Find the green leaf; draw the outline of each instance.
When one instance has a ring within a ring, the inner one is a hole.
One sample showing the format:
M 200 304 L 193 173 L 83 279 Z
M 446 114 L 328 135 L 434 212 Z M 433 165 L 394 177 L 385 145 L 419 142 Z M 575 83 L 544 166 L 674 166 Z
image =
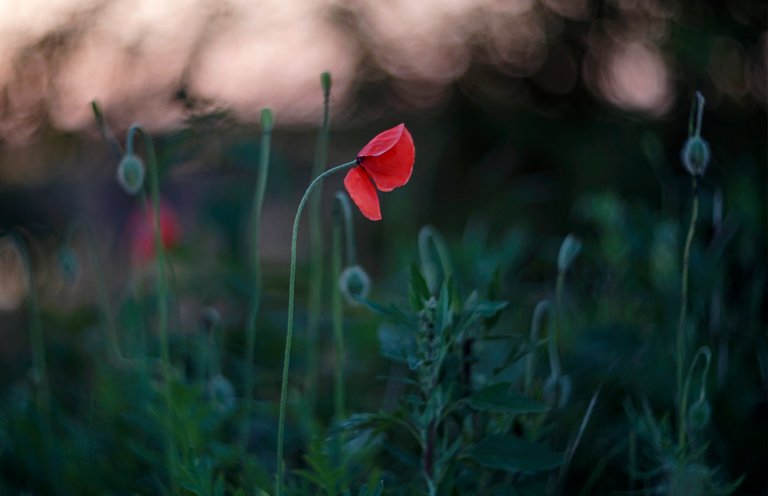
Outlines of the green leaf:
M 423 308 L 423 302 L 429 299 L 431 295 L 426 282 L 417 264 L 411 264 L 411 274 L 409 288 L 409 300 L 414 310 L 418 311 Z
M 505 435 L 487 437 L 470 449 L 469 456 L 480 465 L 490 468 L 502 470 L 509 472 L 521 472 L 532 474 L 553 469 L 559 466 L 562 462 L 563 454 L 552 451 L 547 445 L 523 440 L 514 436 Z
M 474 312 L 486 318 L 490 318 L 495 316 L 505 308 L 509 304 L 505 301 L 481 301 L 473 308 Z
M 518 414 L 544 412 L 549 408 L 543 404 L 520 395 L 511 391 L 511 387 L 510 383 L 499 383 L 481 390 L 475 393 L 468 398 L 469 406 L 477 410 L 484 411 L 501 412 L 511 414 Z
M 383 325 L 378 328 L 378 336 L 382 355 L 388 359 L 400 362 L 404 362 L 415 355 L 415 340 L 412 334 L 409 330 L 399 326 Z

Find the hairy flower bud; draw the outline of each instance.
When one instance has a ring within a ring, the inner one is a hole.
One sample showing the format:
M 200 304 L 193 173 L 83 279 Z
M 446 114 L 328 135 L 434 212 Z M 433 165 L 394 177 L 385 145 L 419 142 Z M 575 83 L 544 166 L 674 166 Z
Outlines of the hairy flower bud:
M 141 188 L 143 184 L 145 175 L 145 169 L 141 160 L 135 155 L 131 153 L 127 153 L 123 158 L 120 163 L 117 170 L 117 179 L 122 188 L 128 193 L 132 195 L 137 193 Z
M 339 279 L 339 288 L 344 296 L 348 303 L 354 305 L 359 304 L 359 300 L 366 298 L 370 290 L 371 281 L 369 277 L 363 268 L 358 265 L 347 267 L 341 272 Z
M 681 158 L 684 166 L 689 173 L 694 176 L 703 176 L 706 170 L 710 160 L 710 148 L 707 142 L 699 136 L 692 136 L 686 140 L 681 153 Z

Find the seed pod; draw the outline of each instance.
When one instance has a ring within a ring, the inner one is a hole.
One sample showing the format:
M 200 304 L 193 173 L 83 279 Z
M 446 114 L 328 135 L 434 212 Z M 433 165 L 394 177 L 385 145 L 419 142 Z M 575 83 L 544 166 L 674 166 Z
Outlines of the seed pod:
M 363 268 L 358 265 L 354 265 L 345 268 L 341 273 L 339 279 L 339 288 L 349 304 L 354 305 L 360 304 L 358 300 L 366 298 L 370 290 L 371 283 L 369 277 Z
M 117 179 L 122 188 L 128 193 L 132 195 L 136 194 L 141 188 L 143 184 L 145 175 L 145 169 L 141 160 L 135 155 L 131 153 L 127 153 L 123 158 L 120 163 L 117 170 Z
M 709 144 L 702 138 L 698 136 L 693 136 L 687 139 L 681 152 L 681 158 L 684 166 L 689 173 L 693 176 L 703 176 L 707 168 L 711 156 Z

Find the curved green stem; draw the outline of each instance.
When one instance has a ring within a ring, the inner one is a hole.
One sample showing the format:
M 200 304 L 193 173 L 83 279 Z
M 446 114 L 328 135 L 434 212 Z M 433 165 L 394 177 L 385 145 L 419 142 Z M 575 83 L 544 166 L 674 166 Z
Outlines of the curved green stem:
M 313 190 L 327 177 L 337 172 L 347 169 L 356 165 L 357 161 L 352 161 L 329 169 L 315 178 L 310 184 L 303 196 L 299 204 L 293 225 L 291 247 L 288 312 L 286 336 L 281 387 L 281 394 L 279 412 L 277 448 L 277 471 L 276 496 L 282 495 L 284 470 L 283 461 L 285 415 L 286 411 L 288 378 L 290 363 L 290 356 L 293 336 L 295 288 L 296 255 L 299 221 L 305 205 Z
M 555 342 L 552 331 L 554 327 L 552 321 L 552 304 L 547 300 L 543 300 L 537 304 L 535 308 L 530 331 L 530 343 L 535 346 L 542 326 L 541 323 L 545 315 L 548 314 L 549 331 L 548 333 L 548 348 L 550 355 L 550 362 L 552 355 L 552 345 L 550 344 Z M 532 385 L 535 362 L 535 348 L 529 354 L 526 360 L 525 376 L 524 383 L 524 391 L 527 397 L 530 393 Z M 554 354 L 557 358 L 556 348 Z M 559 360 L 558 363 L 558 374 L 559 372 Z
M 338 421 L 345 417 L 344 345 L 342 293 L 338 287 L 338 283 L 342 270 L 342 237 L 344 237 L 346 252 L 347 266 L 355 265 L 354 228 L 350 203 L 346 193 L 336 191 L 335 198 L 336 209 L 334 211 L 332 254 L 332 315 L 336 357 L 337 362 L 336 367 L 334 395 L 335 416 Z
M 16 246 L 24 267 L 24 275 L 28 292 L 28 307 L 30 322 L 30 339 L 31 343 L 37 407 L 45 430 L 50 432 L 50 392 L 47 369 L 47 364 L 44 347 L 44 339 L 40 315 L 40 311 L 37 293 L 37 285 L 34 275 L 32 262 L 28 246 L 23 236 L 14 229 L 6 233 Z
M 105 273 L 96 245 L 93 227 L 90 222 L 86 220 L 82 220 L 74 225 L 70 228 L 65 239 L 65 245 L 69 246 L 74 236 L 78 229 L 82 229 L 86 237 L 86 247 L 89 257 L 92 261 L 96 279 L 95 291 L 98 293 L 98 299 L 102 309 L 106 331 L 106 340 L 105 345 L 107 353 L 113 365 L 119 368 L 125 368 L 130 364 L 123 355 L 119 341 L 116 320 L 110 304 L 109 293 L 105 277 Z
M 681 413 L 682 411 L 681 426 L 682 432 L 687 432 L 687 403 L 692 375 L 699 358 L 702 357 L 705 361 L 704 368 L 702 372 L 702 381 L 699 396 L 699 401 L 704 401 L 706 394 L 706 379 L 711 361 L 711 352 L 708 347 L 703 346 L 698 349 L 690 366 L 686 377 L 681 400 Z M 680 449 L 685 448 L 685 435 L 679 437 Z
M 692 184 L 693 204 L 683 255 L 683 263 L 681 275 L 681 298 L 676 337 L 676 379 L 678 399 L 678 442 L 681 448 L 685 446 L 685 412 L 683 408 L 684 397 L 683 386 L 683 370 L 686 357 L 686 342 L 685 323 L 687 311 L 688 289 L 688 281 L 690 253 L 698 215 L 698 205 L 697 182 L 696 177 L 692 176 Z
M 255 341 L 255 330 L 261 295 L 261 284 L 260 245 L 259 240 L 264 199 L 268 175 L 271 147 L 271 136 L 273 125 L 272 112 L 265 108 L 262 112 L 262 128 L 258 177 L 253 199 L 251 225 L 251 265 L 253 281 L 249 313 L 246 328 L 246 341 L 245 388 L 245 412 L 241 434 L 241 440 L 244 457 L 249 436 L 249 417 L 253 392 L 253 368 Z
M 323 251 L 321 213 L 322 185 L 318 185 L 317 192 L 309 201 L 310 268 L 309 293 L 307 313 L 307 352 L 306 385 L 307 407 L 311 417 L 315 410 L 317 392 L 319 323 L 322 304 L 323 268 Z M 321 76 L 321 84 L 323 91 L 323 115 L 316 145 L 311 177 L 318 177 L 327 167 L 330 132 L 329 128 L 330 114 L 329 110 L 330 96 L 330 74 L 324 72 Z

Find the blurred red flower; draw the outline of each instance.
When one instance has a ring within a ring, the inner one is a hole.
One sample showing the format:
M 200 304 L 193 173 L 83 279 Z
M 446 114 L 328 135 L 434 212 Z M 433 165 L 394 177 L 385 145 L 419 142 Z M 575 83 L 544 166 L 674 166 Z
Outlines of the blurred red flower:
M 358 166 L 353 167 L 347 174 L 344 180 L 344 185 L 350 196 L 365 217 L 374 221 L 381 220 L 380 204 L 376 190 L 387 192 L 406 184 L 411 176 L 415 158 L 415 150 L 412 136 L 402 123 L 377 135 L 358 153 L 357 160 Z
M 130 244 L 131 258 L 135 263 L 144 264 L 154 259 L 155 251 L 154 226 L 154 211 L 150 208 L 137 208 L 130 215 L 127 226 Z M 182 234 L 181 225 L 175 210 L 172 205 L 164 200 L 160 201 L 160 229 L 162 242 L 165 249 L 172 248 L 179 244 Z

